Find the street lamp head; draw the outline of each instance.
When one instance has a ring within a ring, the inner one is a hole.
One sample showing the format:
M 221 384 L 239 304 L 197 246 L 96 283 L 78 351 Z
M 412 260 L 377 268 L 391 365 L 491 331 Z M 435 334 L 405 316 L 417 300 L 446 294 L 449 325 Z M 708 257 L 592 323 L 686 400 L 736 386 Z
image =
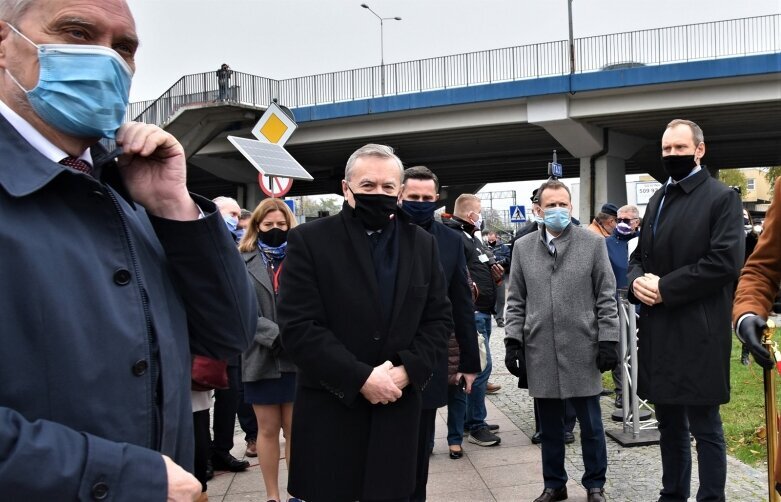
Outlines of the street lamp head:
M 367 4 L 363 3 L 359 5 L 363 8 L 369 9 L 368 8 L 370 7 Z
M 401 17 L 395 17 L 392 19 L 399 21 L 403 20 L 402 19 Z

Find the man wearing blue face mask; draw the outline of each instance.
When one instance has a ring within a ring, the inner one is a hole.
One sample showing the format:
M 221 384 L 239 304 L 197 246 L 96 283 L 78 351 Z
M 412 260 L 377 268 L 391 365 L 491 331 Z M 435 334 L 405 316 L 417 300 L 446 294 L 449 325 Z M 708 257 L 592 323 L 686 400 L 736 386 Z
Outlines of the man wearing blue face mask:
M 5 221 L 0 228 L 3 258 L 0 262 L 0 317 L 3 321 L 3 362 L 0 366 L 0 380 L 13 383 L 0 387 L 0 493 L 7 500 L 192 500 L 201 493 L 201 484 L 188 472 L 193 470 L 193 418 L 190 399 L 191 353 L 223 360 L 241 352 L 253 338 L 257 316 L 256 301 L 244 265 L 214 204 L 187 191 L 185 151 L 174 137 L 154 125 L 123 122 L 138 41 L 132 15 L 123 0 L 0 0 L 0 213 Z M 115 161 L 97 142 L 102 138 L 114 138 L 124 153 Z
M 585 471 L 582 478 L 589 502 L 605 502 L 604 487 L 607 468 L 607 454 L 599 401 L 601 388 L 601 372 L 613 369 L 617 363 L 617 345 L 619 330 L 615 296 L 615 283 L 603 239 L 586 229 L 571 224 L 571 200 L 569 189 L 558 180 L 550 180 L 542 184 L 538 193 L 544 220 L 539 231 L 522 237 L 515 243 L 508 291 L 505 333 L 506 365 L 514 376 L 527 375 L 529 395 L 536 398 L 540 421 L 544 491 L 534 502 L 550 502 L 567 499 L 564 438 L 565 402 L 573 407 L 580 423 L 582 452 Z
M 454 329 L 450 335 L 448 357 L 440 360 L 435 367 L 431 379 L 422 394 L 422 409 L 419 432 L 416 488 L 411 497 L 412 501 L 425 501 L 430 453 L 434 444 L 434 428 L 437 408 L 448 405 L 448 443 L 451 459 L 459 459 L 463 454 L 462 445 L 467 393 L 471 392 L 472 384 L 480 370 L 480 362 L 471 294 L 467 280 L 466 259 L 460 235 L 434 219 L 434 212 L 438 204 L 439 181 L 436 175 L 423 165 L 405 169 L 400 199 L 402 210 L 408 214 L 413 223 L 427 230 L 436 240 L 449 298 L 451 303 Z M 448 369 L 456 365 L 455 373 Z M 459 385 L 463 376 L 463 385 Z

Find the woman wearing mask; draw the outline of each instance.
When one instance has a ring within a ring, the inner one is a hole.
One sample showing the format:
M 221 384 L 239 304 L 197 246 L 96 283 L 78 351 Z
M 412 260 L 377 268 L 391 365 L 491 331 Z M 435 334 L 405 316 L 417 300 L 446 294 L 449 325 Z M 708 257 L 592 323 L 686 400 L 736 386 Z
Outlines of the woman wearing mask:
M 253 344 L 242 355 L 242 377 L 245 401 L 253 406 L 259 428 L 257 444 L 261 470 L 268 500 L 280 501 L 278 478 L 280 452 L 279 443 L 279 431 L 281 427 L 286 440 L 286 461 L 289 466 L 290 435 L 295 387 L 295 366 L 285 355 L 280 344 L 278 326 L 276 322 L 276 301 L 279 289 L 279 279 L 284 263 L 288 230 L 296 224 L 293 214 L 285 203 L 279 199 L 270 198 L 262 201 L 253 212 L 239 247 L 256 291 L 259 310 L 259 317 Z

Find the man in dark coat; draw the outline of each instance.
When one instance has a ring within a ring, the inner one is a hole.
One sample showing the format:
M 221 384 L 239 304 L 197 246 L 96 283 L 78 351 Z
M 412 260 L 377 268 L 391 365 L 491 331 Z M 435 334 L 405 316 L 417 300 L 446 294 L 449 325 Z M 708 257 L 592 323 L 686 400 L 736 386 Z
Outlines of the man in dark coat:
M 396 205 L 402 182 L 402 163 L 388 146 L 369 144 L 356 151 L 348 160 L 342 185 L 346 201 L 340 214 L 297 227 L 289 233 L 286 264 L 281 276 L 278 315 L 282 345 L 299 369 L 297 392 L 294 408 L 288 492 L 308 501 L 407 500 L 414 489 L 422 391 L 430 381 L 434 367 L 446 354 L 448 334 L 452 331 L 451 312 L 436 243 L 429 233 L 409 221 Z
M 477 331 L 482 335 L 485 344 L 487 365 L 478 375 L 467 399 L 465 430 L 468 434 L 468 441 L 485 447 L 499 445 L 502 439 L 491 430 L 491 426 L 485 422 L 487 414 L 485 406 L 485 398 L 488 382 L 492 369 L 490 349 L 491 319 L 496 299 L 496 283 L 501 280 L 503 273 L 502 267 L 497 265 L 491 251 L 485 248 L 480 238 L 475 235 L 481 227 L 482 219 L 480 198 L 468 193 L 459 196 L 456 201 L 452 218 L 443 223 L 458 232 L 462 239 L 467 259 L 467 265 L 471 278 L 477 286 L 478 295 L 474 303 L 474 314 Z
M 641 304 L 638 326 L 638 395 L 654 403 L 661 436 L 660 446 L 663 469 L 661 500 L 685 500 L 689 497 L 691 472 L 690 434 L 696 438 L 699 469 L 698 500 L 725 500 L 726 450 L 718 406 L 729 401 L 729 361 L 731 349 L 731 310 L 734 284 L 743 261 L 744 241 L 740 198 L 736 192 L 712 177 L 699 163 L 706 152 L 703 134 L 698 125 L 688 120 L 675 120 L 669 123 L 662 137 L 662 163 L 670 179 L 651 197 L 641 228 L 639 245 L 631 257 L 628 276 L 630 301 Z
M 447 405 L 450 392 L 462 394 L 461 423 L 463 424 L 466 402 L 464 392 L 469 393 L 480 368 L 472 299 L 467 279 L 466 259 L 462 249 L 461 239 L 457 232 L 434 220 L 434 212 L 437 206 L 439 183 L 437 176 L 423 165 L 405 169 L 403 187 L 400 197 L 402 209 L 408 214 L 413 223 L 420 226 L 433 235 L 437 242 L 452 312 L 455 339 L 457 343 L 459 355 L 457 381 L 464 377 L 464 389 L 457 385 L 448 386 L 448 361 L 445 357 L 437 363 L 431 380 L 424 390 L 418 445 L 418 468 L 416 488 L 411 501 L 426 501 L 426 486 L 428 475 L 429 458 L 434 441 L 434 428 L 437 408 Z M 451 446 L 451 456 L 462 454 L 460 445 Z
M 191 500 L 201 492 L 201 484 L 185 470 L 193 470 L 193 418 L 190 396 L 191 352 L 223 360 L 241 352 L 251 341 L 257 316 L 255 300 L 243 263 L 213 202 L 187 193 L 185 152 L 175 138 L 154 125 L 122 123 L 137 44 L 135 25 L 126 3 L 120 0 L 40 0 L 24 3 L 0 2 L 0 212 L 4 218 L 0 230 L 0 315 L 3 341 L 0 386 L 0 495 L 4 500 Z M 116 163 L 97 143 L 101 137 L 113 137 L 124 151 Z M 61 59 L 59 49 L 36 50 L 34 44 L 77 44 L 80 49 Z M 59 89 L 41 100 L 42 85 Z

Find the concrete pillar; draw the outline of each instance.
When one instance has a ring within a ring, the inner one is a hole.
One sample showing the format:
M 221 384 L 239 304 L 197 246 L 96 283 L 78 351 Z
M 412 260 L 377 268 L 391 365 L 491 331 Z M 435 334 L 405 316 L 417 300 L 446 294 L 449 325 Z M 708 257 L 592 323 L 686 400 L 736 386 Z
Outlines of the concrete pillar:
M 594 213 L 596 214 L 604 203 L 609 202 L 614 204 L 619 207 L 625 205 L 627 200 L 625 175 L 626 177 L 625 159 L 607 155 L 595 160 L 595 176 L 594 183 L 595 188 Z
M 237 200 L 243 207 L 253 212 L 255 208 L 266 196 L 260 189 L 257 183 L 247 183 L 245 184 L 239 184 L 237 187 L 238 193 Z

